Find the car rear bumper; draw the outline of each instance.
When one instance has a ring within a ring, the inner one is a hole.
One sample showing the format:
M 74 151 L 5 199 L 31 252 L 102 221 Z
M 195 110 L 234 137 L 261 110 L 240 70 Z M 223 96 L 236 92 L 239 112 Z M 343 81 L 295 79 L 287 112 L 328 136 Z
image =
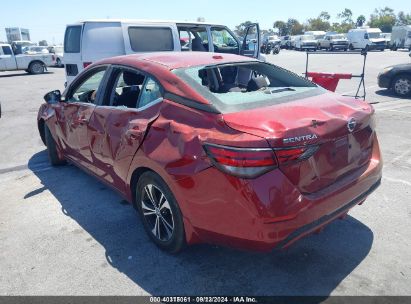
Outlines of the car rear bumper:
M 179 202 L 183 202 L 182 210 L 187 223 L 190 227 L 191 234 L 186 234 L 188 243 L 205 242 L 250 250 L 265 251 L 286 247 L 302 237 L 316 230 L 347 213 L 354 206 L 363 202 L 370 193 L 379 185 L 382 174 L 382 163 L 377 140 L 375 140 L 372 158 L 367 164 L 323 189 L 311 194 L 302 194 L 283 174 L 280 170 L 274 170 L 254 179 L 246 180 L 227 175 L 212 167 L 199 173 L 193 178 L 181 180 L 179 185 L 185 189 L 176 195 Z

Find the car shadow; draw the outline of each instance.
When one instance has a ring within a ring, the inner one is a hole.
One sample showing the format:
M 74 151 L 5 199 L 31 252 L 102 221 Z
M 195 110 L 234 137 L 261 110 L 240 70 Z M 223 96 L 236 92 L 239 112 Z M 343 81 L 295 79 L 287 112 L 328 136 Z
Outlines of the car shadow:
M 387 89 L 381 89 L 376 91 L 375 90 L 375 94 L 386 97 L 390 97 L 398 99 L 410 99 L 411 97 L 409 96 L 400 96 L 395 94 L 393 90 Z
M 33 74 L 28 73 L 24 71 L 21 72 L 23 73 L 17 73 L 2 75 L 0 73 L 0 78 L 16 77 L 21 76 L 38 76 L 47 74 L 51 74 L 55 73 L 51 71 L 46 71 L 40 74 L 35 75 Z
M 307 237 L 299 241 L 288 250 L 271 253 L 263 253 L 247 252 L 209 245 L 197 245 L 189 247 L 177 255 L 168 254 L 158 249 L 148 238 L 139 219 L 131 205 L 125 203 L 121 197 L 94 178 L 72 165 L 44 169 L 38 165 L 47 163 L 47 152 L 43 151 L 32 156 L 27 165 L 43 184 L 39 189 L 26 193 L 25 198 L 29 198 L 48 189 L 61 205 L 62 212 L 74 220 L 98 242 L 105 248 L 105 262 L 100 267 L 113 267 L 126 275 L 149 294 L 160 295 L 311 295 L 327 297 L 363 260 L 369 252 L 373 242 L 373 233 L 368 227 L 349 215 L 345 220 L 339 220 L 331 224 L 320 234 Z

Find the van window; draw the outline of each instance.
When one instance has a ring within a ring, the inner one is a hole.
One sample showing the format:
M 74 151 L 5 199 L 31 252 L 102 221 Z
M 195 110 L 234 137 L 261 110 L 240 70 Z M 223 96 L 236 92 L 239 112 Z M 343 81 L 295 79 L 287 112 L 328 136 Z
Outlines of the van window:
M 178 26 L 182 51 L 198 51 L 207 52 L 209 51 L 208 40 L 208 35 L 206 27 L 191 26 L 187 26 Z
M 214 52 L 239 54 L 239 45 L 237 41 L 230 32 L 226 31 L 228 30 L 224 28 L 217 28 L 215 27 L 211 29 L 211 31 L 214 48 Z
M 81 32 L 82 26 L 68 26 L 65 33 L 64 44 L 64 52 L 67 53 L 79 53 L 80 51 L 80 42 Z
M 172 51 L 174 48 L 173 37 L 171 29 L 166 27 L 129 27 L 128 31 L 129 35 L 130 43 L 132 50 L 136 52 L 142 52 L 165 51 Z

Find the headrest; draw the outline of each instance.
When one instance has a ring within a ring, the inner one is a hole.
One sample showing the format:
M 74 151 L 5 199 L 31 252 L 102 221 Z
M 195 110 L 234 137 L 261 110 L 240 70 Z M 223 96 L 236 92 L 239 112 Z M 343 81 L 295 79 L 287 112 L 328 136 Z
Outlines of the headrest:
M 130 86 L 135 85 L 142 85 L 144 81 L 145 77 L 144 75 L 135 73 L 134 72 L 124 71 L 123 74 L 123 79 L 126 84 L 126 85 Z

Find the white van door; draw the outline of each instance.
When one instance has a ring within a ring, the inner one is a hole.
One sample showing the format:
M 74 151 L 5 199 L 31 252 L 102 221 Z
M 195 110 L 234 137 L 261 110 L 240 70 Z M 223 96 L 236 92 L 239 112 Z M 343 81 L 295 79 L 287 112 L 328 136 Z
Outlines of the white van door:
M 260 57 L 260 45 L 261 47 L 260 38 L 260 34 L 259 25 L 258 23 L 254 23 L 252 24 L 251 24 L 245 28 L 245 34 L 240 52 L 241 55 L 249 57 L 258 58 Z
M 176 24 L 170 23 L 122 23 L 122 33 L 126 55 L 127 54 L 149 52 L 174 51 L 182 51 Z
M 66 76 L 67 83 L 70 83 L 78 73 L 82 70 L 81 49 L 81 37 L 83 28 L 83 24 L 75 24 L 71 25 L 67 25 L 65 33 L 64 42 L 64 56 Z
M 85 22 L 82 36 L 81 51 L 83 68 L 97 61 L 107 58 L 116 56 L 125 55 L 125 49 L 121 23 L 119 22 L 109 22 L 106 21 L 102 22 Z

